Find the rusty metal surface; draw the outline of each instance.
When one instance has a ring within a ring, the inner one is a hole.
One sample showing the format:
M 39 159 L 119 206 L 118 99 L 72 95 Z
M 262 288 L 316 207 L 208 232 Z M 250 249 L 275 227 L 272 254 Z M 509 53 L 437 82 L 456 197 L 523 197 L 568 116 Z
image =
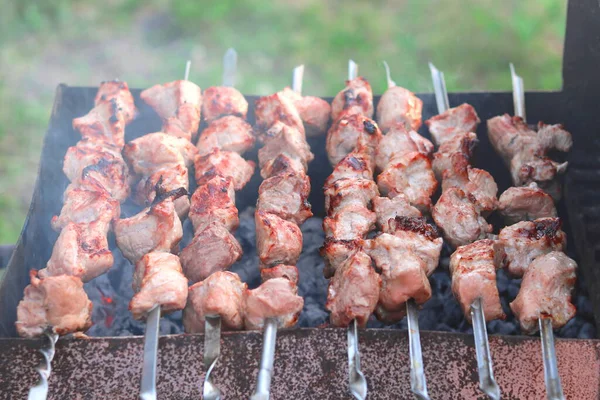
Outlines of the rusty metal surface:
M 143 337 L 129 338 L 59 339 L 50 384 L 50 399 L 137 399 L 142 362 Z M 272 399 L 352 399 L 347 392 L 346 334 L 344 329 L 301 329 L 280 332 L 277 341 L 275 369 L 272 385 Z M 423 354 L 431 399 L 485 399 L 478 390 L 474 344 L 471 336 L 451 333 L 422 332 Z M 363 368 L 369 384 L 369 399 L 412 399 L 409 389 L 408 337 L 406 331 L 390 330 L 364 330 L 359 333 Z M 490 343 L 497 378 L 504 399 L 541 399 L 545 397 L 540 343 L 538 338 L 491 336 Z M 201 335 L 164 336 L 160 339 L 157 387 L 159 399 L 200 399 L 204 371 L 202 361 L 203 339 Z M 214 373 L 226 399 L 248 398 L 252 391 L 258 369 L 261 347 L 261 334 L 257 332 L 224 334 L 221 359 Z M 566 399 L 593 400 L 600 398 L 600 340 L 557 340 L 556 346 L 560 363 L 560 372 Z M 0 399 L 25 399 L 27 388 L 37 379 L 34 368 L 40 356 L 36 353 L 38 340 L 0 339 Z

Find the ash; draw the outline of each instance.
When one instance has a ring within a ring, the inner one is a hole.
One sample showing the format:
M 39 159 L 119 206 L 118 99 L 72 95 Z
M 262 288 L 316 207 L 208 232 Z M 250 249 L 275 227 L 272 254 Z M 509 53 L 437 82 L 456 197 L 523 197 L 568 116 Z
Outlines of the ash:
M 115 258 L 115 264 L 108 274 L 103 275 L 87 283 L 85 289 L 94 304 L 93 319 L 94 325 L 86 333 L 91 336 L 119 336 L 144 335 L 145 322 L 134 320 L 128 309 L 129 302 L 133 295 L 132 285 L 133 265 L 123 257 L 112 239 L 110 246 Z M 319 327 L 328 325 L 328 313 L 325 308 L 328 282 L 322 275 L 324 262 L 318 252 L 324 240 L 321 218 L 310 218 L 301 226 L 304 240 L 303 250 L 297 265 L 300 274 L 299 293 L 306 301 L 298 323 L 298 327 Z M 460 307 L 452 293 L 448 265 L 450 252 L 446 247 L 443 252 L 439 268 L 430 277 L 433 295 L 419 313 L 419 322 L 421 330 L 427 330 L 472 333 L 471 325 L 465 320 Z M 255 244 L 254 209 L 250 207 L 240 213 L 240 226 L 235 235 L 244 250 L 243 258 L 230 269 L 253 289 L 261 283 Z M 590 301 L 579 281 L 573 297 L 573 302 L 577 308 L 577 316 L 556 333 L 557 337 L 595 339 L 596 333 Z M 502 303 L 507 319 L 503 321 L 492 321 L 487 324 L 489 334 L 520 335 L 520 329 L 508 305 L 517 295 L 521 280 L 510 278 L 500 269 L 497 280 Z M 184 333 L 180 311 L 161 317 L 160 334 L 171 334 Z M 368 328 L 384 328 L 407 329 L 406 319 L 388 327 L 372 317 L 368 324 Z M 191 223 L 187 219 L 184 223 L 184 237 L 181 244 L 182 248 L 189 243 L 193 235 Z

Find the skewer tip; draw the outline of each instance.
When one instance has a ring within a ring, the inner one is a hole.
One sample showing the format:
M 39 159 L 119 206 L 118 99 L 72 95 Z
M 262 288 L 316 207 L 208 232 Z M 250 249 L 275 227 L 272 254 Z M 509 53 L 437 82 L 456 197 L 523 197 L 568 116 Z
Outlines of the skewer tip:
M 185 70 L 184 80 L 189 80 L 189 75 L 191 67 L 191 60 L 187 60 Z

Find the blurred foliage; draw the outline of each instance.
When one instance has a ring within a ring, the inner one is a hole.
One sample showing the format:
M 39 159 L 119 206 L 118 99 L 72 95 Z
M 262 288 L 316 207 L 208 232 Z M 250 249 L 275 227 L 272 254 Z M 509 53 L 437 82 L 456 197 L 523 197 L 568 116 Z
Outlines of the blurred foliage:
M 290 83 L 292 67 L 301 63 L 306 65 L 305 93 L 332 96 L 342 87 L 349 57 L 360 63 L 360 73 L 369 79 L 378 94 L 385 89 L 385 79 L 381 61 L 388 60 L 396 83 L 416 91 L 432 91 L 427 62 L 432 61 L 445 72 L 449 91 L 510 90 L 508 63 L 512 61 L 525 80 L 527 89 L 558 89 L 561 85 L 561 64 L 567 0 L 524 1 L 520 0 L 429 0 L 372 1 L 348 0 L 303 0 L 293 1 L 247 0 L 192 1 L 186 0 L 106 0 L 100 3 L 89 0 L 0 0 L 0 122 L 0 242 L 16 241 L 28 206 L 42 140 L 50 113 L 54 89 L 59 82 L 95 86 L 99 80 L 118 76 L 136 87 L 145 87 L 181 76 L 185 58 L 194 60 L 191 78 L 203 87 L 219 83 L 221 78 L 221 57 L 227 47 L 235 47 L 239 54 L 239 89 L 248 94 L 268 94 Z

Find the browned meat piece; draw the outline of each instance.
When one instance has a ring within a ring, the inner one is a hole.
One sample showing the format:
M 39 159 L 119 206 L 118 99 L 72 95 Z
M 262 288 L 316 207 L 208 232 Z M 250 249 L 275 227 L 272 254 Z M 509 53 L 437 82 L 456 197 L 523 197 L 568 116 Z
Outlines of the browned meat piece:
M 422 102 L 415 94 L 404 88 L 398 86 L 394 86 L 386 90 L 381 97 L 377 107 L 377 121 L 382 131 L 386 132 L 398 124 L 404 126 L 409 130 L 417 131 L 422 123 L 421 117 L 422 113 Z
M 332 277 L 339 266 L 346 262 L 350 258 L 358 251 L 362 248 L 362 239 L 352 240 L 337 240 L 330 238 L 326 238 L 324 244 L 320 249 L 320 255 L 325 259 L 325 266 L 323 271 L 324 277 L 328 279 Z
M 68 190 L 79 188 L 94 191 L 105 191 L 114 198 L 122 202 L 126 200 L 130 193 L 129 176 L 129 170 L 118 149 L 113 147 L 101 145 L 88 140 L 83 140 L 68 149 L 64 160 L 63 171 L 67 177 L 73 184 Z
M 463 133 L 458 133 L 448 140 L 443 143 L 433 157 L 432 166 L 437 180 L 441 181 L 445 170 L 452 169 L 454 164 L 459 164 L 464 165 L 469 164 L 474 150 L 478 142 L 476 134 L 472 132 L 461 132 Z
M 347 114 L 354 113 L 360 114 L 368 118 L 372 118 L 374 113 L 373 102 L 373 95 L 371 87 L 367 80 L 361 76 L 354 79 L 346 81 L 346 88 L 338 93 L 333 100 L 331 108 L 332 121 L 337 121 L 343 113 Z
M 174 167 L 178 165 L 190 167 L 198 151 L 194 145 L 187 140 L 177 137 L 171 136 L 161 132 L 157 132 L 142 136 L 128 143 L 123 150 L 123 154 L 133 168 L 136 173 L 143 175 L 148 176 L 160 169 Z
M 254 173 L 255 163 L 251 161 L 246 160 L 238 154 L 233 152 L 222 151 L 214 147 L 211 152 L 203 156 L 198 155 L 194 161 L 195 171 L 195 178 L 198 186 L 204 185 L 215 176 L 230 177 L 233 181 L 235 191 L 241 190 L 249 181 Z
M 399 194 L 391 199 L 387 197 L 374 197 L 372 200 L 373 210 L 376 214 L 377 220 L 377 227 L 384 232 L 391 233 L 387 231 L 389 225 L 388 221 L 397 217 L 397 216 L 414 217 L 421 217 L 422 215 L 418 209 L 412 206 L 404 194 Z
M 220 223 L 214 222 L 201 231 L 196 232 L 194 237 L 190 244 L 183 249 L 180 254 L 180 260 L 182 264 L 185 276 L 192 282 L 198 282 L 205 279 L 215 272 L 226 270 L 242 257 L 243 252 L 240 244 L 230 232 Z
M 409 131 L 402 125 L 396 125 L 387 132 L 380 141 L 375 154 L 376 164 L 380 170 L 384 170 L 389 163 L 391 159 L 398 158 L 412 152 L 418 152 L 423 154 L 429 158 L 433 152 L 434 147 L 431 142 L 414 131 Z
M 299 279 L 299 275 L 298 270 L 296 266 L 290 265 L 281 264 L 271 268 L 263 269 L 261 271 L 261 278 L 263 282 L 270 279 L 279 278 L 285 278 L 291 281 L 295 285 L 297 285 Z
M 336 181 L 331 185 L 324 188 L 325 204 L 325 209 L 328 214 L 332 214 L 345 208 L 351 206 L 359 206 L 366 207 L 370 205 L 373 198 L 377 197 L 379 193 L 376 183 L 370 179 L 358 179 L 344 178 Z
M 457 247 L 471 243 L 477 240 L 488 238 L 493 229 L 481 215 L 481 210 L 477 204 L 474 197 L 460 189 L 456 188 L 451 188 L 443 192 L 435 206 L 433 207 L 432 216 L 436 224 L 443 231 L 444 237 L 453 247 Z
M 147 177 L 143 177 L 136 186 L 134 199 L 137 204 L 144 206 L 149 206 L 154 200 L 156 196 L 156 188 L 158 184 L 164 191 L 172 191 L 180 188 L 189 189 L 189 182 L 188 171 L 185 165 L 178 164 L 174 166 L 170 165 L 162 169 L 158 169 L 151 175 Z M 187 215 L 190 208 L 190 200 L 188 196 L 181 196 L 175 200 L 175 207 L 178 215 L 182 220 Z
M 411 204 L 422 212 L 428 212 L 431 206 L 431 199 L 438 185 L 431 167 L 431 163 L 427 157 L 421 153 L 415 152 L 411 152 L 401 157 L 392 159 L 388 166 L 377 178 L 378 187 L 382 195 L 391 197 L 401 193 L 405 195 Z
M 362 238 L 368 233 L 374 229 L 377 215 L 366 207 L 359 205 L 353 205 L 344 208 L 331 215 L 324 218 L 323 223 L 323 227 L 326 238 L 330 238 L 338 240 L 354 240 Z
M 467 320 L 471 321 L 470 307 L 477 298 L 481 298 L 482 305 L 486 321 L 505 318 L 500 301 L 498 289 L 496 285 L 496 270 L 499 266 L 495 259 L 494 240 L 484 239 L 467 245 L 459 247 L 452 255 L 450 261 L 450 271 L 452 275 L 452 288 L 454 295 L 459 303 Z
M 151 106 L 164 121 L 165 130 L 172 132 L 181 132 L 176 135 L 188 140 L 198 131 L 202 101 L 202 96 L 200 87 L 190 81 L 184 80 L 179 80 L 163 84 L 158 84 L 141 92 L 140 96 L 142 100 Z
M 511 117 L 507 114 L 488 120 L 487 126 L 490 141 L 498 153 L 504 158 L 505 162 L 510 168 L 514 186 L 523 186 L 535 182 L 555 199 L 561 198 L 560 187 L 557 177 L 566 170 L 568 163 L 558 163 L 547 157 L 548 152 L 554 149 L 564 152 L 569 151 L 572 145 L 572 136 L 560 125 L 546 125 L 540 122 L 537 133 L 530 129 L 520 117 Z
M 137 111 L 134 103 L 134 99 L 126 82 L 116 80 L 106 81 L 102 82 L 96 95 L 95 100 L 95 105 L 97 106 L 102 103 L 111 102 L 114 98 L 118 101 L 121 108 L 124 113 L 126 123 L 130 123 L 137 115 Z
M 279 93 L 287 97 L 292 101 L 296 108 L 304 125 L 307 136 L 317 136 L 326 132 L 329 123 L 331 111 L 331 107 L 328 102 L 320 98 L 311 96 L 303 96 L 287 87 Z
M 334 166 L 350 153 L 357 148 L 357 143 L 362 140 L 368 147 L 369 154 L 374 155 L 377 147 L 383 135 L 374 121 L 360 114 L 349 114 L 337 120 L 333 124 L 327 133 L 326 145 L 329 161 Z
M 472 168 L 464 157 L 458 157 L 449 169 L 443 172 L 442 188 L 442 192 L 452 187 L 459 188 L 465 192 L 474 196 L 476 202 L 479 206 L 483 213 L 488 213 L 496 209 L 498 204 L 497 195 L 498 188 L 494 179 L 491 174 L 484 170 L 476 168 Z
M 273 176 L 263 181 L 259 188 L 259 195 L 257 203 L 257 210 L 277 215 L 283 219 L 293 222 L 299 225 L 312 216 L 311 206 L 308 200 L 311 187 L 309 177 L 303 172 L 285 172 Z
M 194 227 L 194 232 L 201 231 L 214 222 L 218 222 L 231 232 L 235 231 L 239 225 L 238 209 L 235 205 L 235 194 L 232 179 L 219 176 L 215 176 L 204 185 L 197 188 L 191 199 L 191 205 L 189 217 Z
M 373 179 L 373 167 L 372 158 L 363 152 L 359 151 L 355 151 L 349 154 L 336 165 L 335 166 L 332 173 L 325 181 L 324 187 L 328 187 L 338 180 L 346 178 L 357 179 L 363 178 L 364 179 Z
M 286 278 L 281 277 L 266 280 L 258 288 L 245 291 L 244 306 L 244 324 L 246 329 L 251 330 L 263 329 L 266 319 L 271 318 L 275 318 L 279 328 L 290 328 L 296 323 L 304 305 L 304 301 L 302 297 L 297 295 L 297 287 L 293 282 Z
M 503 192 L 499 199 L 499 205 L 498 209 L 507 224 L 513 224 L 522 221 L 548 217 L 556 217 L 557 213 L 555 205 L 551 196 L 539 188 L 536 183 L 532 183 L 526 187 L 512 187 Z
M 112 267 L 114 260 L 113 255 L 109 248 L 107 237 L 110 221 L 97 221 L 87 224 L 79 224 L 69 223 L 62 230 L 54 246 L 52 254 L 45 269 L 38 271 L 41 279 L 49 276 L 68 275 L 74 276 L 86 282 L 106 272 Z
M 54 216 L 51 221 L 53 229 L 59 232 L 69 223 L 81 224 L 86 223 L 91 223 L 95 221 L 101 221 L 102 223 L 109 224 L 120 217 L 120 206 L 119 201 L 114 199 L 106 192 L 91 191 L 83 189 L 75 188 L 65 193 L 64 198 L 64 203 L 59 216 Z
M 341 327 L 348 326 L 355 318 L 359 326 L 364 327 L 377 304 L 382 284 L 380 276 L 375 271 L 372 266 L 372 260 L 365 252 L 359 251 L 346 262 L 339 266 L 329 284 L 326 308 L 331 312 L 330 320 L 333 325 Z
M 393 235 L 383 233 L 374 239 L 365 241 L 365 250 L 373 260 L 377 268 L 381 273 L 381 289 L 379 295 L 379 306 L 386 311 L 403 311 L 407 300 L 414 299 L 419 305 L 430 299 L 432 293 L 431 288 L 426 272 L 426 263 L 417 255 L 405 246 L 402 239 Z
M 223 330 L 241 330 L 243 327 L 243 318 L 244 296 L 247 289 L 246 283 L 242 282 L 237 274 L 226 271 L 217 271 L 204 280 L 193 285 L 189 288 L 188 301 L 183 313 L 183 324 L 187 333 L 203 333 L 205 328 L 205 318 L 208 316 L 220 316 Z
M 295 164 L 302 164 L 304 171 L 307 171 L 308 163 L 314 159 L 314 154 L 310 151 L 310 147 L 301 133 L 294 129 L 281 124 L 277 124 L 268 131 L 271 136 L 266 140 L 266 144 L 258 151 L 258 155 L 259 165 L 261 169 L 261 175 L 266 178 L 266 172 L 269 168 L 269 164 L 280 155 L 284 155 L 293 160 Z
M 425 122 L 428 127 L 433 139 L 434 143 L 439 146 L 448 140 L 452 139 L 457 135 L 466 132 L 475 132 L 480 121 L 475 109 L 470 105 L 465 103 L 457 107 L 451 108 L 441 114 L 431 118 Z
M 538 317 L 550 318 L 554 329 L 560 328 L 575 316 L 576 308 L 571 302 L 571 293 L 575 285 L 577 264 L 562 252 L 554 251 L 537 258 L 530 264 L 523 278 L 518 296 L 510 305 L 511 309 L 519 320 L 523 333 L 534 334 L 538 329 Z
M 564 251 L 566 244 L 566 235 L 561 229 L 561 220 L 558 218 L 542 218 L 532 221 L 522 221 L 502 229 L 495 244 L 496 254 L 503 266 L 513 275 L 519 277 L 523 276 L 531 262 L 535 259 L 543 255 L 553 251 Z
M 285 154 L 280 154 L 272 160 L 266 161 L 261 169 L 260 173 L 262 178 L 265 179 L 278 174 L 288 173 L 301 174 L 305 174 L 306 168 L 300 160 L 291 157 Z
M 199 154 L 203 155 L 208 153 L 215 147 L 225 151 L 231 151 L 242 154 L 254 147 L 255 139 L 251 125 L 241 118 L 233 116 L 226 116 L 219 119 L 212 121 L 209 126 L 204 129 L 198 141 L 197 146 Z
M 92 324 L 91 318 L 92 304 L 84 290 L 82 281 L 76 277 L 64 275 L 38 279 L 35 271 L 30 271 L 31 284 L 25 288 L 23 300 L 18 304 L 16 327 L 18 334 L 23 337 L 34 337 L 42 335 L 46 329 L 50 329 L 60 335 L 87 330 Z
M 375 314 L 378 320 L 386 324 L 393 324 L 402 320 L 406 315 L 406 307 L 399 307 L 399 309 L 393 311 L 389 311 L 383 308 L 382 304 L 378 304 L 376 309 Z
M 144 317 L 156 306 L 160 306 L 163 313 L 180 310 L 185 307 L 188 294 L 188 283 L 186 278 L 183 274 L 181 265 L 178 257 L 172 254 L 163 252 L 152 252 L 143 256 L 136 264 L 133 279 L 133 288 L 136 293 L 129 304 L 129 308 L 135 319 L 140 319 Z
M 303 241 L 301 230 L 296 224 L 285 220 L 276 215 L 258 210 L 255 212 L 256 232 L 256 244 L 261 268 L 267 268 L 279 264 L 288 264 L 295 265 L 301 253 Z
M 443 241 L 439 234 L 437 227 L 427 223 L 426 219 L 422 217 L 411 217 L 399 216 L 388 221 L 388 225 L 385 230 L 391 233 L 402 240 L 404 248 L 414 253 L 422 259 L 425 263 L 425 272 L 427 276 L 431 275 L 438 266 Z
M 282 91 L 269 96 L 265 96 L 258 99 L 255 103 L 256 124 L 259 130 L 263 132 L 269 130 L 274 124 L 278 122 L 296 130 L 301 133 L 303 140 L 305 137 L 305 130 L 299 113 L 293 101 L 286 95 Z M 270 135 L 267 133 L 267 137 Z
M 129 116 L 126 113 L 121 107 L 121 103 L 115 97 L 112 100 L 100 103 L 96 106 L 87 114 L 81 117 L 73 119 L 72 125 L 74 129 L 80 133 L 83 138 L 97 143 L 110 145 L 122 148 L 124 144 L 124 136 L 126 121 Z
M 202 106 L 202 114 L 205 121 L 210 124 L 212 121 L 227 115 L 230 115 L 246 119 L 248 108 L 248 104 L 241 92 L 231 87 L 209 87 L 204 92 L 204 100 Z
M 186 192 L 183 190 L 175 194 L 171 193 L 161 194 L 155 199 L 155 203 L 134 216 L 116 221 L 114 225 L 114 230 L 117 244 L 124 256 L 131 262 L 135 264 L 142 256 L 153 251 L 177 253 L 183 233 L 181 222 L 176 212 L 173 198 L 174 199 Z

